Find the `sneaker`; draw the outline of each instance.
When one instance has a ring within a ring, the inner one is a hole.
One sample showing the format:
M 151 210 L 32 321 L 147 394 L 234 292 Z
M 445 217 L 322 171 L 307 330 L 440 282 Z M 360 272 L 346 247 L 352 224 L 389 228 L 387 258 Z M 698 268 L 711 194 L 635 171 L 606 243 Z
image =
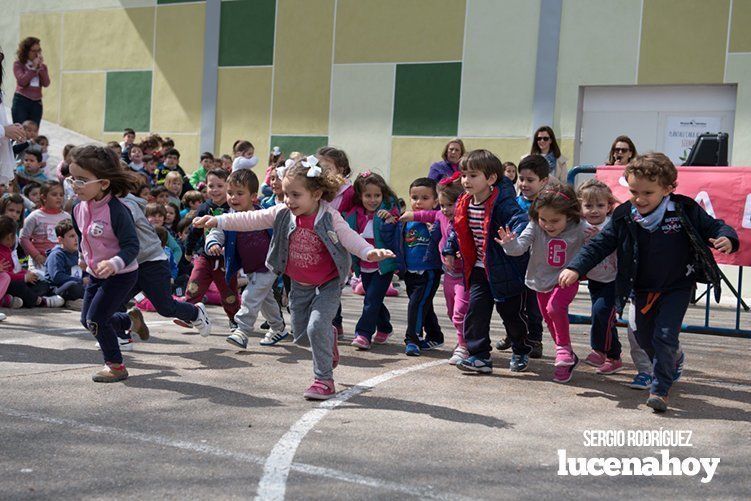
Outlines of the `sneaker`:
M 78 299 L 76 300 L 70 300 L 66 301 L 65 306 L 67 308 L 74 311 L 82 311 L 83 303 L 83 299 Z
M 332 364 L 332 368 L 336 368 L 338 366 L 340 357 L 338 346 L 338 332 L 336 328 L 332 328 L 333 339 L 333 343 Z
M 420 340 L 420 349 L 426 351 L 439 348 L 443 346 L 445 342 L 441 341 L 441 342 L 429 340 Z
M 420 348 L 417 344 L 411 343 L 407 343 L 405 350 L 405 354 L 408 356 L 420 356 Z
M 344 340 L 345 338 L 344 334 L 343 327 L 342 325 L 335 325 L 333 326 L 336 332 L 336 336 L 337 340 Z
M 392 332 L 387 333 L 379 331 L 377 331 L 373 339 L 373 342 L 377 344 L 385 344 L 389 338 L 392 334 Z
M 640 389 L 642 390 L 651 388 L 653 378 L 649 373 L 639 372 L 634 378 L 632 382 L 629 385 L 630 388 L 635 389 Z
M 269 325 L 268 321 L 264 321 L 260 326 L 260 329 L 263 330 L 268 330 L 270 329 L 270 325 Z
M 248 344 L 248 336 L 243 333 L 243 332 L 239 330 L 235 330 L 225 339 L 229 344 L 233 345 L 242 349 L 246 349 Z
M 121 381 L 128 378 L 128 373 L 124 364 L 116 365 L 107 363 L 103 369 L 92 375 L 93 382 L 110 383 Z
M 524 354 L 513 354 L 509 365 L 511 372 L 523 372 L 527 370 L 528 366 L 529 359 L 528 355 Z
M 132 308 L 127 311 L 127 313 L 131 321 L 131 332 L 136 333 L 141 340 L 144 341 L 148 340 L 150 336 L 150 332 L 148 327 L 145 322 L 141 311 L 137 308 Z
M 509 337 L 506 337 L 502 340 L 497 342 L 496 345 L 496 349 L 501 350 L 499 351 L 504 351 L 508 349 L 512 346 L 512 343 Z
M 333 380 L 323 380 L 315 379 L 313 383 L 303 394 L 304 398 L 310 400 L 326 400 L 336 396 L 335 388 Z
M 493 364 L 491 359 L 484 359 L 474 356 L 470 356 L 455 365 L 460 370 L 467 372 L 474 372 L 488 374 L 492 373 Z
M 371 343 L 366 336 L 357 334 L 351 344 L 351 345 L 361 350 L 369 350 L 371 347 Z
M 685 352 L 681 352 L 680 357 L 676 360 L 675 369 L 673 375 L 673 383 L 679 381 L 681 377 L 685 361 Z
M 656 412 L 661 413 L 667 411 L 668 407 L 668 396 L 661 396 L 651 393 L 646 403 L 647 406 L 651 408 Z
M 542 342 L 538 341 L 530 341 L 529 344 L 533 347 L 529 355 L 529 358 L 534 359 L 541 359 L 543 355 L 543 347 Z
M 567 383 L 571 380 L 575 367 L 578 365 L 579 361 L 578 357 L 573 353 L 573 365 L 562 366 L 556 366 L 554 372 L 553 381 L 559 383 Z
M 607 375 L 614 374 L 622 370 L 623 366 L 621 359 L 607 359 L 601 366 L 597 368 L 596 373 L 603 375 Z
M 228 319 L 228 322 L 229 330 L 232 331 L 236 330 L 238 328 L 238 324 L 233 320 L 235 319 Z
M 2 321 L 6 320 L 7 316 L 5 314 L 1 313 L 0 314 L 0 321 Z
M 458 345 L 454 350 L 453 353 L 448 362 L 451 365 L 456 365 L 463 360 L 469 357 L 469 353 L 466 347 Z
M 570 366 L 575 365 L 576 361 L 574 360 L 578 360 L 572 350 L 570 345 L 568 346 L 556 346 L 556 358 L 554 364 L 555 367 L 566 366 Z
M 596 350 L 592 350 L 585 359 L 584 363 L 591 366 L 600 368 L 598 367 L 602 366 L 606 362 L 607 358 L 605 354 L 601 352 Z
M 49 308 L 60 308 L 64 306 L 65 300 L 61 296 L 57 295 L 43 297 L 44 301 L 44 305 Z
M 263 339 L 260 341 L 260 345 L 265 346 L 272 346 L 286 339 L 290 336 L 290 333 L 286 330 L 282 332 L 276 332 L 270 329 L 265 335 Z M 229 337 L 228 340 L 229 343 Z
M 186 328 L 190 328 L 192 327 L 191 323 L 187 322 L 177 318 L 173 318 L 173 323 L 181 327 Z
M 198 315 L 196 319 L 191 322 L 192 326 L 197 329 L 202 337 L 208 337 L 211 332 L 211 323 L 210 319 L 207 314 L 204 304 L 199 302 L 195 305 L 198 310 Z M 176 319 L 175 321 L 177 324 L 178 322 Z M 234 331 L 235 329 L 231 329 Z
M 118 336 L 118 342 L 121 353 L 123 351 L 133 351 L 135 343 L 132 337 L 126 338 L 119 338 Z

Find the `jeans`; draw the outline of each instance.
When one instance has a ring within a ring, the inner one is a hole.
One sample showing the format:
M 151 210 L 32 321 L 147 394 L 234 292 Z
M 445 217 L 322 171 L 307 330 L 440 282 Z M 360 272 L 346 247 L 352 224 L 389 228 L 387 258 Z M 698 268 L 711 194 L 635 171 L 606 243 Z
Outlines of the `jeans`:
M 528 354 L 532 349 L 526 342 L 527 328 L 526 303 L 526 292 L 507 298 L 501 302 L 494 301 L 485 269 L 476 267 L 472 270 L 470 278 L 469 307 L 464 322 L 464 338 L 470 355 L 483 359 L 489 359 L 491 350 L 490 331 L 490 324 L 494 306 L 501 317 L 506 333 L 512 343 L 512 350 L 514 354 Z
M 38 101 L 32 100 L 20 94 L 16 93 L 13 96 L 11 113 L 12 115 L 13 123 L 18 123 L 20 124 L 27 120 L 32 120 L 40 127 L 43 113 L 43 107 L 41 99 Z
M 606 354 L 608 359 L 617 360 L 621 358 L 621 346 L 616 328 L 615 291 L 615 281 L 604 283 L 588 279 L 588 287 L 592 304 L 591 311 L 592 323 L 590 333 L 590 342 L 592 349 Z
M 393 276 L 393 271 L 382 275 L 378 270 L 370 273 L 361 273 L 360 276 L 365 293 L 362 313 L 355 329 L 355 334 L 365 336 L 369 341 L 375 332 L 391 333 L 393 328 L 390 322 L 390 313 L 384 302 L 385 297 Z
M 406 272 L 404 278 L 409 299 L 407 315 L 407 329 L 405 337 L 405 344 L 419 344 L 424 329 L 425 332 L 425 340 L 443 343 L 444 337 L 433 307 L 433 299 L 440 284 L 440 270 L 427 270 L 421 273 Z
M 62 297 L 67 301 L 82 299 L 84 294 L 84 287 L 82 283 L 75 281 L 69 281 L 58 287 L 53 287 L 53 293 Z
M 193 267 L 185 294 L 186 302 L 194 304 L 202 301 L 204 295 L 213 281 L 220 293 L 222 301 L 223 308 L 229 319 L 233 320 L 240 307 L 237 294 L 237 278 L 234 276 L 228 285 L 225 281 L 225 277 L 224 262 L 222 258 L 210 259 L 203 255 L 195 255 L 193 263 Z

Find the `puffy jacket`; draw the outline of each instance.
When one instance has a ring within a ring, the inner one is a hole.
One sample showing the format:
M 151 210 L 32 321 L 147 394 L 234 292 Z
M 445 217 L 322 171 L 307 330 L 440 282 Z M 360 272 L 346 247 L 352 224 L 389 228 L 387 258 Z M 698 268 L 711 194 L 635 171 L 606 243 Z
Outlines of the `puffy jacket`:
M 621 314 L 633 289 L 639 258 L 637 231 L 637 224 L 631 216 L 631 202 L 625 202 L 616 208 L 609 223 L 588 243 L 582 249 L 567 267 L 583 276 L 612 253 L 617 251 L 617 273 L 615 282 L 616 294 L 616 308 Z M 738 251 L 739 241 L 736 232 L 722 221 L 709 216 L 703 208 L 691 198 L 671 193 L 670 197 L 689 237 L 693 252 L 692 260 L 697 281 L 714 285 L 715 299 L 719 302 L 721 290 L 721 273 L 709 248 L 708 238 L 718 238 L 724 236 L 730 239 L 733 245 L 733 252 Z
M 520 256 L 514 257 L 507 255 L 501 246 L 494 239 L 499 228 L 509 226 L 516 234 L 521 234 L 529 221 L 527 215 L 516 202 L 514 186 L 508 178 L 504 178 L 495 186 L 491 195 L 484 203 L 485 211 L 484 231 L 485 235 L 484 250 L 484 267 L 494 299 L 499 302 L 519 294 L 524 290 L 525 277 L 529 256 L 528 252 Z M 469 225 L 468 208 L 473 196 L 465 193 L 457 201 L 454 216 L 454 227 L 464 265 L 464 275 L 467 286 L 477 258 L 477 253 L 472 233 Z
M 397 231 L 398 223 L 388 223 L 376 215 L 373 216 L 373 228 L 375 248 L 385 248 L 390 250 L 398 256 L 394 259 L 386 259 L 378 263 L 379 273 L 384 274 L 395 271 L 399 268 L 399 263 L 402 259 L 401 253 L 402 249 L 399 243 L 399 232 Z M 361 234 L 367 222 L 367 218 L 364 207 L 356 206 L 345 216 L 345 220 L 353 230 Z M 388 211 L 398 219 L 400 215 L 395 200 L 390 203 L 386 202 L 382 202 L 377 211 L 384 210 Z M 354 255 L 352 257 L 352 268 L 356 275 L 360 275 L 360 258 Z

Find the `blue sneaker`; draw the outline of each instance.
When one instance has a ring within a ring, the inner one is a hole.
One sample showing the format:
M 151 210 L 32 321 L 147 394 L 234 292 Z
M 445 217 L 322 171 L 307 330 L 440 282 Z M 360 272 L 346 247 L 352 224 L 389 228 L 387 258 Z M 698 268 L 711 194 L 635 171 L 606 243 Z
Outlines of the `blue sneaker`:
M 681 378 L 685 360 L 685 353 L 682 351 L 680 357 L 676 361 L 675 368 L 673 376 L 673 383 L 677 382 Z
M 643 390 L 651 388 L 653 378 L 649 373 L 639 372 L 634 378 L 632 382 L 629 385 L 630 388 L 635 389 L 639 389 Z
M 441 342 L 436 341 L 432 341 L 421 339 L 420 342 L 420 349 L 426 351 L 438 348 L 443 346 L 444 344 L 441 340 Z
M 411 343 L 407 343 L 405 350 L 405 354 L 408 356 L 420 356 L 420 348 L 417 344 Z
M 459 362 L 456 366 L 458 369 L 467 372 L 474 372 L 486 374 L 492 373 L 493 364 L 491 359 L 482 359 L 475 356 L 471 356 Z
M 513 354 L 509 365 L 511 372 L 523 372 L 527 370 L 529 360 L 529 356 L 525 354 Z

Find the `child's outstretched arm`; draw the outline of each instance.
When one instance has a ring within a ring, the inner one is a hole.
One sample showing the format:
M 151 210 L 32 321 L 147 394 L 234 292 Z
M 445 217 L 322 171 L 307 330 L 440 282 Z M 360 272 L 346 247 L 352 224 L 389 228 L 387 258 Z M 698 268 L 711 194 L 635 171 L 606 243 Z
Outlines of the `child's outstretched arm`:
M 272 228 L 278 212 L 286 208 L 284 204 L 279 204 L 267 209 L 231 213 L 218 216 L 203 216 L 193 221 L 193 226 L 199 228 L 218 228 L 223 230 L 238 231 L 254 231 Z
M 531 246 L 535 239 L 535 232 L 536 224 L 533 222 L 530 222 L 519 236 L 509 227 L 500 227 L 498 230 L 498 238 L 495 238 L 495 241 L 502 246 L 507 255 L 514 256 L 519 256 L 525 253 Z
M 374 262 L 389 258 L 394 258 L 395 256 L 391 250 L 385 249 L 374 249 L 359 233 L 352 229 L 338 212 L 335 211 L 331 212 L 333 222 L 334 230 L 338 239 L 345 248 L 352 254 L 362 259 L 370 262 Z
M 403 214 L 399 219 L 400 221 L 405 222 L 411 221 L 427 223 L 431 224 L 434 223 L 439 212 L 438 210 L 423 210 L 419 211 L 408 211 Z
M 617 233 L 612 219 L 599 233 L 592 237 L 590 241 L 580 250 L 566 268 L 559 274 L 559 286 L 565 287 L 574 283 L 616 250 L 619 242 Z

